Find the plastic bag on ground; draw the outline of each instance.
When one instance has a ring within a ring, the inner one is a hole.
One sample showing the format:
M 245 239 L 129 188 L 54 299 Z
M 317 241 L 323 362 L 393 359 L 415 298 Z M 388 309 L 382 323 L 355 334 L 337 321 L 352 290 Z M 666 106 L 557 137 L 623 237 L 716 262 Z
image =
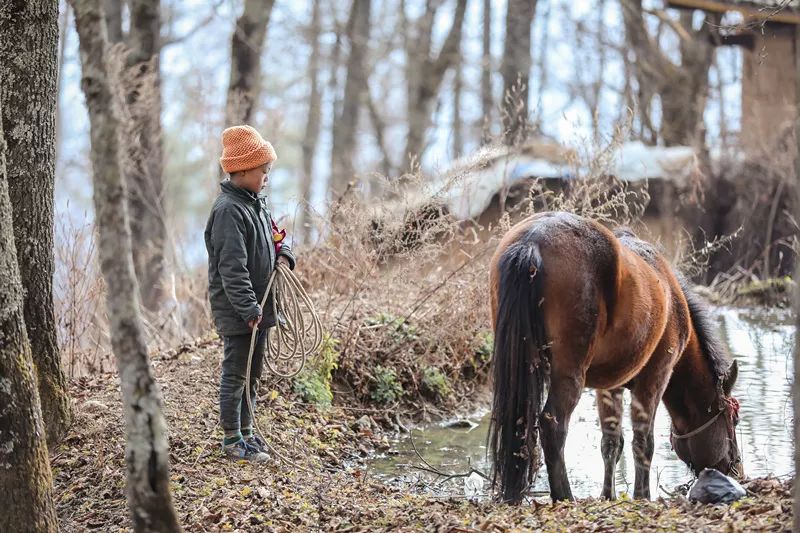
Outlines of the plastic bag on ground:
M 689 492 L 688 497 L 690 501 L 695 501 L 707 504 L 731 503 L 745 496 L 747 491 L 734 479 L 723 474 L 719 470 L 706 468 L 699 474 L 698 478 L 692 486 Z

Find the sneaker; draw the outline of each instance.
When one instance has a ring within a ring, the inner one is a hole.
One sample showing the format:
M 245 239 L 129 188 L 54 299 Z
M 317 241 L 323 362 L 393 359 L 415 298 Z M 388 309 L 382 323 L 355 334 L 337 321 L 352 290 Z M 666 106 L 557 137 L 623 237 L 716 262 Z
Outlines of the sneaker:
M 235 460 L 242 460 L 260 463 L 266 462 L 269 458 L 267 454 L 260 450 L 250 445 L 244 440 L 241 440 L 233 444 L 227 445 L 223 445 L 223 452 L 226 457 Z
M 246 444 L 250 447 L 259 451 L 266 454 L 268 451 L 266 443 L 260 436 L 254 433 L 253 435 L 244 439 Z

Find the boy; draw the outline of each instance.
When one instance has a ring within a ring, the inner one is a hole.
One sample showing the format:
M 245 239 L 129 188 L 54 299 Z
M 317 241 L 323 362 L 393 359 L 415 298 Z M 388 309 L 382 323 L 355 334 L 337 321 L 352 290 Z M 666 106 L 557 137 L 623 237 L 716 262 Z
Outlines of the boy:
M 223 152 L 220 162 L 223 169 L 230 177 L 221 183 L 221 191 L 212 208 L 205 231 L 205 241 L 209 259 L 209 297 L 216 328 L 223 339 L 224 351 L 219 398 L 221 425 L 224 431 L 223 452 L 229 458 L 261 462 L 268 460 L 264 441 L 254 432 L 245 394 L 246 369 L 252 329 L 258 328 L 252 362 L 250 389 L 252 402 L 255 409 L 258 381 L 262 371 L 268 329 L 276 324 L 270 298 L 263 310 L 259 304 L 264 295 L 271 274 L 277 262 L 294 269 L 295 259 L 289 247 L 275 244 L 283 239 L 272 220 L 263 194 L 273 162 L 277 159 L 274 149 L 254 128 L 245 125 L 228 128 L 222 134 Z

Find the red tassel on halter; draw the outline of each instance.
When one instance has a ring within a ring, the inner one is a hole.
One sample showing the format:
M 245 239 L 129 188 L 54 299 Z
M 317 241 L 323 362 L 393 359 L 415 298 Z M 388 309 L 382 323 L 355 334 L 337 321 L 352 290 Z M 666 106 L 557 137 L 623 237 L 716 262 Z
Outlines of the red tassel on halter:
M 725 400 L 727 411 L 729 416 L 732 421 L 737 421 L 739 416 L 740 404 L 736 398 L 732 397 L 727 397 Z

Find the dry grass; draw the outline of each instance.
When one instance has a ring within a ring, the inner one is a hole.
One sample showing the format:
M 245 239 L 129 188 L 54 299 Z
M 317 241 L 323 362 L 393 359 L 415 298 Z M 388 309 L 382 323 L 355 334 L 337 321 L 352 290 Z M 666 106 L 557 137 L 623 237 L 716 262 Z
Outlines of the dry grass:
M 55 228 L 55 253 L 54 298 L 57 334 L 65 372 L 72 378 L 88 372 L 103 372 L 113 369 L 113 363 L 108 356 L 108 328 L 103 300 L 104 285 L 96 260 L 96 240 L 92 225 L 85 216 L 81 222 L 76 222 L 66 217 L 61 217 Z

